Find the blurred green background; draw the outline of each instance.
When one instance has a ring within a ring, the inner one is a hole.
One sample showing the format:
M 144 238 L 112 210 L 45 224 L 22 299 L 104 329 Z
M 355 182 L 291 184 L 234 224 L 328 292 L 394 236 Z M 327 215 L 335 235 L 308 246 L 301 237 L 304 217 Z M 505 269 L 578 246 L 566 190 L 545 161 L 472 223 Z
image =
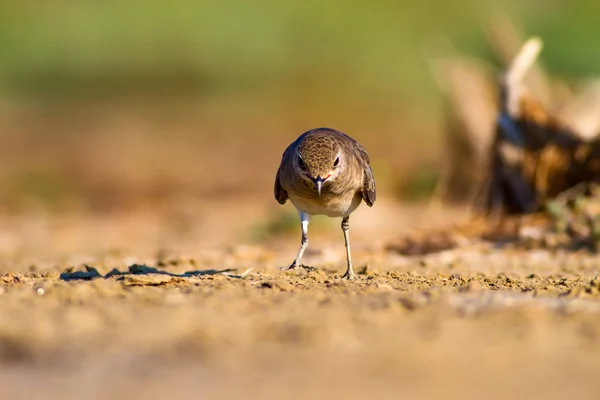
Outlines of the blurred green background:
M 552 70 L 569 75 L 594 74 L 600 62 L 600 53 L 593 49 L 600 30 L 598 23 L 600 4 L 584 0 L 566 1 L 409 1 L 258 1 L 227 0 L 220 2 L 192 1 L 56 1 L 51 3 L 30 0 L 2 2 L 0 15 L 1 75 L 3 89 L 8 96 L 83 96 L 157 92 L 211 96 L 250 90 L 255 95 L 269 95 L 280 87 L 312 85 L 319 88 L 349 92 L 366 92 L 398 99 L 405 96 L 420 99 L 435 96 L 422 47 L 438 35 L 448 36 L 459 48 L 477 55 L 490 56 L 481 29 L 495 12 L 500 11 L 512 16 L 530 32 L 541 35 L 548 44 L 544 56 Z
M 439 169 L 443 123 L 440 113 L 441 95 L 433 80 L 426 50 L 444 38 L 461 51 L 500 65 L 489 47 L 484 30 L 494 15 L 504 13 L 523 29 L 524 34 L 539 34 L 546 42 L 542 59 L 551 72 L 571 79 L 595 74 L 600 70 L 600 53 L 596 49 L 600 33 L 600 3 L 585 0 L 479 1 L 280 1 L 124 1 L 26 0 L 0 2 L 0 191 L 3 207 L 42 205 L 93 207 L 111 207 L 140 199 L 163 199 L 182 191 L 200 196 L 209 190 L 223 196 L 238 190 L 270 195 L 272 180 L 283 148 L 304 130 L 323 125 L 343 130 L 362 141 L 370 151 L 381 180 L 394 179 L 401 175 L 431 176 L 427 171 Z

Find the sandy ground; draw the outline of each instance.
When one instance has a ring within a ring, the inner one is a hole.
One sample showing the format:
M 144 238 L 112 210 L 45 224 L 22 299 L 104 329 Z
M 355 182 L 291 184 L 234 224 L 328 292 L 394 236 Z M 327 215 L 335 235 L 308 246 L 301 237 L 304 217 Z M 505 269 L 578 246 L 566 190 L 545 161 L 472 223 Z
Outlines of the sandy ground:
M 451 219 L 408 205 L 401 206 L 384 200 L 373 209 L 361 208 L 352 221 L 353 254 L 358 277 L 354 283 L 341 280 L 345 258 L 338 220 L 314 230 L 305 262 L 318 268 L 314 271 L 281 272 L 277 268 L 290 262 L 298 249 L 299 231 L 252 241 L 249 234 L 258 221 L 276 209 L 269 203 L 207 205 L 176 219 L 172 214 L 144 212 L 103 215 L 13 216 L 2 219 L 0 241 L 0 399 L 65 399 L 252 398 L 446 398 L 500 399 L 531 398 L 598 398 L 597 378 L 600 372 L 600 264 L 594 254 L 505 249 L 492 243 L 479 243 L 435 254 L 406 257 L 386 249 L 386 244 L 415 227 L 447 224 Z

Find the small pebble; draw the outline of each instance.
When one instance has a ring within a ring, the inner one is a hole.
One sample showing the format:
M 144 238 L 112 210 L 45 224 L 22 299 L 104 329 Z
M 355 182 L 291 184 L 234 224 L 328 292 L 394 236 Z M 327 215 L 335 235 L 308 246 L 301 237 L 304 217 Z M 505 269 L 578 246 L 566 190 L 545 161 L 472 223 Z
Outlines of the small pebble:
M 41 296 L 44 295 L 45 292 L 43 288 L 38 288 L 36 291 L 37 295 Z

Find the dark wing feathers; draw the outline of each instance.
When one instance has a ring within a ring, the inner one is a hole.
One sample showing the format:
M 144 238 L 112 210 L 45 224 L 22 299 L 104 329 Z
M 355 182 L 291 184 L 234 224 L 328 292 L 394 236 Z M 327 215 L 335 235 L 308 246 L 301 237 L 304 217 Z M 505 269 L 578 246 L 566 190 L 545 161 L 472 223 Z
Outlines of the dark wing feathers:
M 376 200 L 376 186 L 374 176 L 370 164 L 370 160 L 368 155 L 365 149 L 358 142 L 354 141 L 356 148 L 363 162 L 364 166 L 364 176 L 362 194 L 363 199 L 369 207 L 373 206 Z
M 274 185 L 274 196 L 277 201 L 281 204 L 285 204 L 288 198 L 288 196 L 287 192 L 282 186 L 280 180 L 280 175 L 281 167 L 280 167 L 277 172 Z
M 376 189 L 375 180 L 370 165 L 367 165 L 364 171 L 364 181 L 362 195 L 364 201 L 370 208 L 375 203 L 376 199 Z

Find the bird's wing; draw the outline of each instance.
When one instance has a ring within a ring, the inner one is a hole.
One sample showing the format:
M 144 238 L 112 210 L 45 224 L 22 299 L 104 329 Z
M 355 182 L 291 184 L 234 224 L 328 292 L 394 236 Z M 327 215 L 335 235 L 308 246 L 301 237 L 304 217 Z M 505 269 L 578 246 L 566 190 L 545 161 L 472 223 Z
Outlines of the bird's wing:
M 281 166 L 280 166 L 277 172 L 274 185 L 274 196 L 277 201 L 281 204 L 283 205 L 287 201 L 288 197 L 287 191 L 282 187 L 280 179 L 281 171 Z
M 370 165 L 367 165 L 364 170 L 364 179 L 362 195 L 364 201 L 370 208 L 375 203 L 376 197 L 376 186 L 375 181 L 372 170 Z
M 359 159 L 360 163 L 363 167 L 363 186 L 361 191 L 363 200 L 370 208 L 375 203 L 376 197 L 376 186 L 374 176 L 370 164 L 370 159 L 367 152 L 361 144 L 349 136 L 339 131 L 332 130 L 342 142 L 345 142 L 352 149 Z
M 362 193 L 362 197 L 366 204 L 370 207 L 375 203 L 376 197 L 376 186 L 374 176 L 370 164 L 370 159 L 367 152 L 361 144 L 354 140 L 355 147 L 361 160 L 361 164 L 364 166 L 363 170 L 364 175 Z

